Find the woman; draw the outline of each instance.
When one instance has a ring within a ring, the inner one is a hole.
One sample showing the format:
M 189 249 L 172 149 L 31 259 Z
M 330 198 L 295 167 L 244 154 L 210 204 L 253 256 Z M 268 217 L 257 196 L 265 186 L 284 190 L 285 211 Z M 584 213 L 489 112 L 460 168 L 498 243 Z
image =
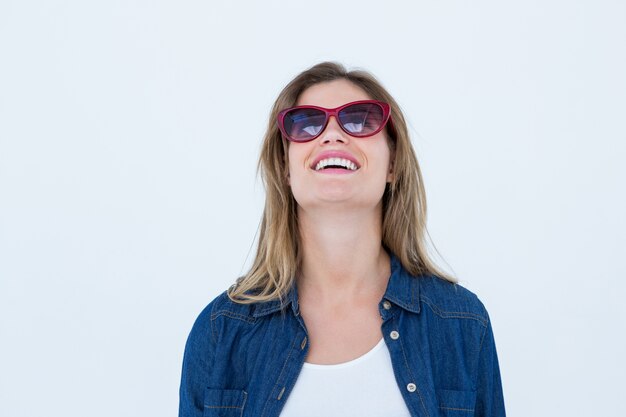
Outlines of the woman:
M 259 163 L 266 188 L 266 201 L 256 257 L 250 271 L 208 305 L 195 322 L 186 345 L 180 392 L 180 416 L 254 416 L 258 417 L 355 416 L 505 416 L 497 355 L 488 315 L 478 298 L 434 265 L 426 252 L 426 199 L 421 174 L 399 106 L 374 77 L 363 71 L 346 71 L 341 65 L 325 62 L 304 71 L 286 86 L 274 104 Z

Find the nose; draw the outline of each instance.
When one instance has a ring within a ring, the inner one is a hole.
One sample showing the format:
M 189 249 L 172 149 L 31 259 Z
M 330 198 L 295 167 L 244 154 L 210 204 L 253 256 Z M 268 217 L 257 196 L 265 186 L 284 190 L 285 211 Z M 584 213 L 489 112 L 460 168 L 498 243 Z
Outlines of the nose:
M 335 116 L 330 116 L 328 123 L 324 131 L 321 135 L 321 143 L 340 142 L 345 143 L 349 142 L 347 136 L 340 126 Z

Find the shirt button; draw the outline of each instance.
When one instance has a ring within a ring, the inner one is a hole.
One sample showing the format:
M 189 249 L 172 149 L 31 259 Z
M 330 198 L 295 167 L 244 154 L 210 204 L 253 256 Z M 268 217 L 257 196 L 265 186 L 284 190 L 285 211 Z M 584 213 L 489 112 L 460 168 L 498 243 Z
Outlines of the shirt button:
M 407 384 L 407 390 L 410 392 L 415 392 L 416 390 L 416 385 L 414 383 L 411 383 Z
M 391 339 L 396 340 L 399 338 L 399 334 L 398 332 L 394 330 L 395 331 L 391 331 L 390 334 Z
M 385 300 L 383 303 L 383 307 L 385 310 L 389 310 L 391 307 L 391 305 L 389 301 Z

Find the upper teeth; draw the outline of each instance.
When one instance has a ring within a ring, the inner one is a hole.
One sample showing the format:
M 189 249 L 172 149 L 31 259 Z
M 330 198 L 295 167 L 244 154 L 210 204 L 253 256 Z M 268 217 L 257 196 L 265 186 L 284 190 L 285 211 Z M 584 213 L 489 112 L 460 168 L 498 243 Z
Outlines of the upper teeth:
M 340 158 L 327 158 L 319 161 L 315 167 L 315 171 L 320 170 L 330 165 L 335 165 L 344 167 L 350 170 L 356 170 L 357 166 L 352 162 L 346 159 Z

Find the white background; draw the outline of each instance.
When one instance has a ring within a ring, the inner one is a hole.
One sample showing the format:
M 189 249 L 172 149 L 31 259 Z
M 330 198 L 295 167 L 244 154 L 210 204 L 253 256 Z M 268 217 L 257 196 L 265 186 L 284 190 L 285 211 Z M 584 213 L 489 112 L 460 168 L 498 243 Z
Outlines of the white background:
M 371 70 L 398 100 L 410 124 L 413 142 L 423 169 L 429 201 L 429 231 L 445 267 L 483 300 L 492 317 L 509 416 L 623 416 L 626 312 L 622 299 L 626 286 L 625 161 L 626 153 L 626 4 L 622 1 L 325 1 L 0 1 L 0 416 L 171 416 L 177 413 L 179 380 L 184 342 L 198 312 L 245 271 L 253 255 L 264 195 L 254 167 L 271 105 L 282 87 L 299 72 L 325 59 Z

